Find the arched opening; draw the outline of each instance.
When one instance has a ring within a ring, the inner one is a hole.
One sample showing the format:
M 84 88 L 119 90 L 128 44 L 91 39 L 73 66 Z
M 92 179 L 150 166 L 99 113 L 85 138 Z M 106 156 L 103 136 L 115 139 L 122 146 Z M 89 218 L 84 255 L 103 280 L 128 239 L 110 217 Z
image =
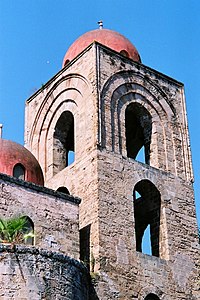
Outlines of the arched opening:
M 62 186 L 58 188 L 57 191 L 62 193 L 70 195 L 69 191 L 66 187 Z
M 25 180 L 25 169 L 23 165 L 19 163 L 15 165 L 13 169 L 13 176 L 19 179 Z
M 74 161 L 74 119 L 73 114 L 69 111 L 64 111 L 61 115 L 56 124 L 53 139 L 53 173 L 54 175 L 68 166 Z
M 25 244 L 32 245 L 34 245 L 34 224 L 32 220 L 27 216 L 22 217 L 26 219 L 26 220 L 23 232 L 24 236 L 24 240 Z
M 126 140 L 126 144 L 127 156 L 129 157 L 145 163 L 150 165 L 150 148 L 152 129 L 152 121 L 151 117 L 149 113 L 141 104 L 136 103 L 132 103 L 127 106 L 125 113 L 125 120 Z M 141 160 L 141 151 L 143 151 L 142 158 Z
M 145 253 L 144 248 L 143 240 L 145 231 L 149 225 L 150 231 L 150 239 L 151 255 L 159 257 L 159 247 L 160 225 L 160 212 L 161 200 L 160 193 L 154 185 L 148 180 L 142 180 L 136 184 L 133 195 L 134 205 L 135 230 L 136 240 L 136 251 Z
M 120 53 L 121 54 L 124 56 L 129 58 L 129 55 L 127 51 L 125 50 L 121 50 Z
M 151 293 L 147 295 L 144 300 L 160 300 L 160 298 L 156 295 L 152 293 Z
M 66 60 L 64 64 L 64 66 L 65 66 L 71 61 L 67 59 Z

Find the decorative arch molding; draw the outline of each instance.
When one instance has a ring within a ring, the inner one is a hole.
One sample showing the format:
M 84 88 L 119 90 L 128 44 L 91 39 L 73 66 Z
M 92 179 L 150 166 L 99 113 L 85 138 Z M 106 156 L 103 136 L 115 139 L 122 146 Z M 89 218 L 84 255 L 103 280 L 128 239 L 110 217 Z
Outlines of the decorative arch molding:
M 52 138 L 55 125 L 59 118 L 62 112 L 68 110 L 74 115 L 75 124 L 77 120 L 79 115 L 78 107 L 81 106 L 83 99 L 87 99 L 91 90 L 87 81 L 85 78 L 76 74 L 73 74 L 66 76 L 54 84 L 51 89 L 44 98 L 38 110 L 33 123 L 32 130 L 30 134 L 29 143 L 30 147 L 35 155 L 39 161 L 46 176 L 46 174 L 48 167 L 51 163 L 51 153 L 48 152 L 49 147 L 52 147 Z M 85 110 L 87 107 L 85 105 Z
M 130 89 L 129 84 L 131 87 L 134 83 L 141 87 L 141 93 L 145 90 L 149 92 L 159 104 L 169 115 L 169 117 L 171 116 L 175 116 L 176 112 L 174 106 L 173 106 L 165 92 L 153 81 L 147 76 L 145 75 L 139 74 L 136 72 L 129 70 L 125 70 L 127 71 L 121 71 L 117 73 L 116 73 L 108 79 L 102 88 L 101 97 L 101 109 L 103 104 L 104 100 L 108 94 L 113 96 L 115 98 L 119 98 L 124 94 Z M 119 91 L 118 88 L 123 85 L 127 85 L 123 87 L 125 88 Z M 111 97 L 108 98 L 111 99 Z
M 56 108 L 52 107 L 52 111 L 53 113 L 48 117 L 46 117 L 43 126 L 46 130 L 41 130 L 38 141 L 38 157 L 39 161 L 43 162 L 43 166 L 46 174 L 47 170 L 48 172 L 48 166 L 53 164 L 52 163 L 52 153 L 47 150 L 49 149 L 53 149 L 53 135 L 56 124 L 61 115 L 64 111 L 68 111 L 71 112 L 74 117 L 74 122 L 78 117 L 78 106 L 76 102 L 74 100 L 70 99 L 66 99 L 66 100 L 61 101 L 57 107 Z M 44 147 L 45 151 L 41 151 L 40 147 Z M 74 125 L 75 133 L 76 131 L 76 121 Z
M 128 105 L 133 104 L 139 104 L 147 110 L 151 116 L 153 121 L 153 125 L 158 124 L 162 127 L 162 124 L 167 122 L 166 117 L 164 116 L 163 115 L 162 119 L 157 110 L 152 104 L 151 98 L 146 97 L 136 92 L 130 91 L 130 92 L 124 95 L 123 96 L 112 103 L 111 108 L 110 116 L 111 120 L 111 124 L 112 138 L 113 136 L 112 143 L 112 151 L 116 151 L 115 147 L 119 147 L 119 153 L 125 155 L 124 147 L 121 145 L 125 144 L 125 141 L 123 141 L 125 136 L 125 132 L 124 119 L 126 109 Z M 115 136 L 119 137 L 118 138 L 117 144 L 115 141 Z M 115 130 L 117 130 L 118 134 L 119 135 L 115 135 Z
M 53 130 L 54 132 L 55 125 L 63 111 L 68 110 L 75 116 L 77 115 L 77 109 L 78 105 L 76 101 L 75 101 L 69 98 L 71 97 L 75 97 L 77 101 L 77 91 L 65 90 L 56 98 L 54 102 L 51 103 L 42 118 L 38 120 L 38 127 L 35 131 L 39 134 L 34 135 L 31 144 L 32 149 L 35 149 L 37 154 L 36 155 L 42 166 L 44 171 L 46 172 L 46 164 L 48 153 L 47 148 L 48 150 L 50 145 L 49 144 L 52 138 Z M 40 151 L 42 146 L 44 150 L 45 151 Z M 41 119 L 41 124 L 40 122 Z
M 169 101 L 165 93 L 156 85 L 149 79 L 145 76 L 140 75 L 132 71 L 124 71 L 115 74 L 111 77 L 107 81 L 102 89 L 100 97 L 100 126 L 100 141 L 103 147 L 105 146 L 103 141 L 105 140 L 105 110 L 107 106 L 106 104 L 109 104 L 111 108 L 111 113 L 117 109 L 117 107 L 122 106 L 121 101 L 130 102 L 131 98 L 135 93 L 143 97 L 143 99 L 147 99 L 148 102 L 154 110 L 158 112 L 160 119 L 163 115 L 167 120 L 175 116 L 175 109 Z M 126 97 L 126 101 L 124 100 Z
M 35 132 L 41 132 L 43 129 L 43 125 L 48 114 L 52 109 L 53 105 L 59 105 L 59 100 L 63 101 L 65 97 L 65 99 L 72 99 L 79 103 L 85 94 L 86 98 L 89 91 L 90 85 L 86 78 L 78 74 L 68 74 L 56 82 L 47 93 L 42 101 L 34 119 L 32 129 L 30 133 L 29 140 L 29 145 L 33 146 L 34 142 L 34 138 Z
M 108 148 L 109 150 L 120 154 L 126 156 L 125 137 L 124 127 L 125 122 L 124 117 L 126 107 L 131 103 L 139 103 L 149 112 L 152 118 L 152 132 L 157 132 L 157 134 L 153 136 L 152 142 L 150 164 L 151 165 L 157 168 L 161 168 L 176 174 L 174 160 L 178 159 L 175 153 L 176 149 L 173 148 L 174 144 L 171 138 L 173 135 L 173 129 L 171 125 L 175 118 L 177 118 L 175 109 L 165 93 L 151 80 L 147 76 L 143 76 L 132 71 L 122 71 L 110 77 L 103 87 L 100 97 L 99 128 L 99 144 L 104 148 Z

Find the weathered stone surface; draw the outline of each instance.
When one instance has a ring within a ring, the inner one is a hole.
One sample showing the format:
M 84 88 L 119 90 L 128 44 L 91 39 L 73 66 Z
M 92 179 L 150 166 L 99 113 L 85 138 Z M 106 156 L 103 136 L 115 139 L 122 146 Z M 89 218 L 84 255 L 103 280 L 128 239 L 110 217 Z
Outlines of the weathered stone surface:
M 85 300 L 90 299 L 90 291 L 91 291 L 89 274 L 86 268 L 79 262 L 69 257 L 62 254 L 33 247 L 15 246 L 8 246 L 0 245 L 0 299 L 11 300 L 28 300 L 32 299 L 37 300 L 64 299 Z
M 0 191 L 1 198 L 0 217 L 8 218 L 14 216 L 28 216 L 32 221 L 34 225 L 35 241 L 35 245 L 43 248 L 62 252 L 74 258 L 79 259 L 79 235 L 78 212 L 78 203 L 80 203 L 80 199 L 54 191 L 49 189 L 16 179 L 12 177 L 0 174 Z

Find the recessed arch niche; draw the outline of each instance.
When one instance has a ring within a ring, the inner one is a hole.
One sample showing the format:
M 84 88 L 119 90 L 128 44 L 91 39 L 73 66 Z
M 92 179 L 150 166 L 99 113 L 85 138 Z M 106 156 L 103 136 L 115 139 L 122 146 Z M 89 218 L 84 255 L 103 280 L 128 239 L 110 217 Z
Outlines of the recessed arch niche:
M 55 126 L 53 137 L 53 175 L 57 174 L 58 172 L 62 170 L 69 165 L 70 157 L 74 152 L 74 118 L 73 114 L 69 111 L 64 111 L 60 116 Z

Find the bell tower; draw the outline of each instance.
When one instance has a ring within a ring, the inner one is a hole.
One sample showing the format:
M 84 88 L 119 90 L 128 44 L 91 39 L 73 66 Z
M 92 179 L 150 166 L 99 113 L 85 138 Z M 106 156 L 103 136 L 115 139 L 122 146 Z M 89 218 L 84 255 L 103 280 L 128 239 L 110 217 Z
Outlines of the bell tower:
M 198 299 L 197 265 L 198 259 L 198 241 L 193 189 L 192 185 L 193 177 L 183 84 L 142 64 L 138 52 L 128 39 L 116 32 L 102 28 L 102 23 L 99 29 L 87 32 L 74 42 L 65 55 L 62 70 L 51 79 L 26 102 L 26 117 L 25 136 L 26 146 L 36 156 L 43 170 L 46 186 L 58 190 L 66 191 L 81 198 L 80 211 L 80 258 L 96 276 L 96 289 L 100 299 Z M 143 254 L 142 243 L 144 233 L 148 226 L 150 227 L 151 250 L 152 255 Z M 71 164 L 72 155 L 74 160 Z

